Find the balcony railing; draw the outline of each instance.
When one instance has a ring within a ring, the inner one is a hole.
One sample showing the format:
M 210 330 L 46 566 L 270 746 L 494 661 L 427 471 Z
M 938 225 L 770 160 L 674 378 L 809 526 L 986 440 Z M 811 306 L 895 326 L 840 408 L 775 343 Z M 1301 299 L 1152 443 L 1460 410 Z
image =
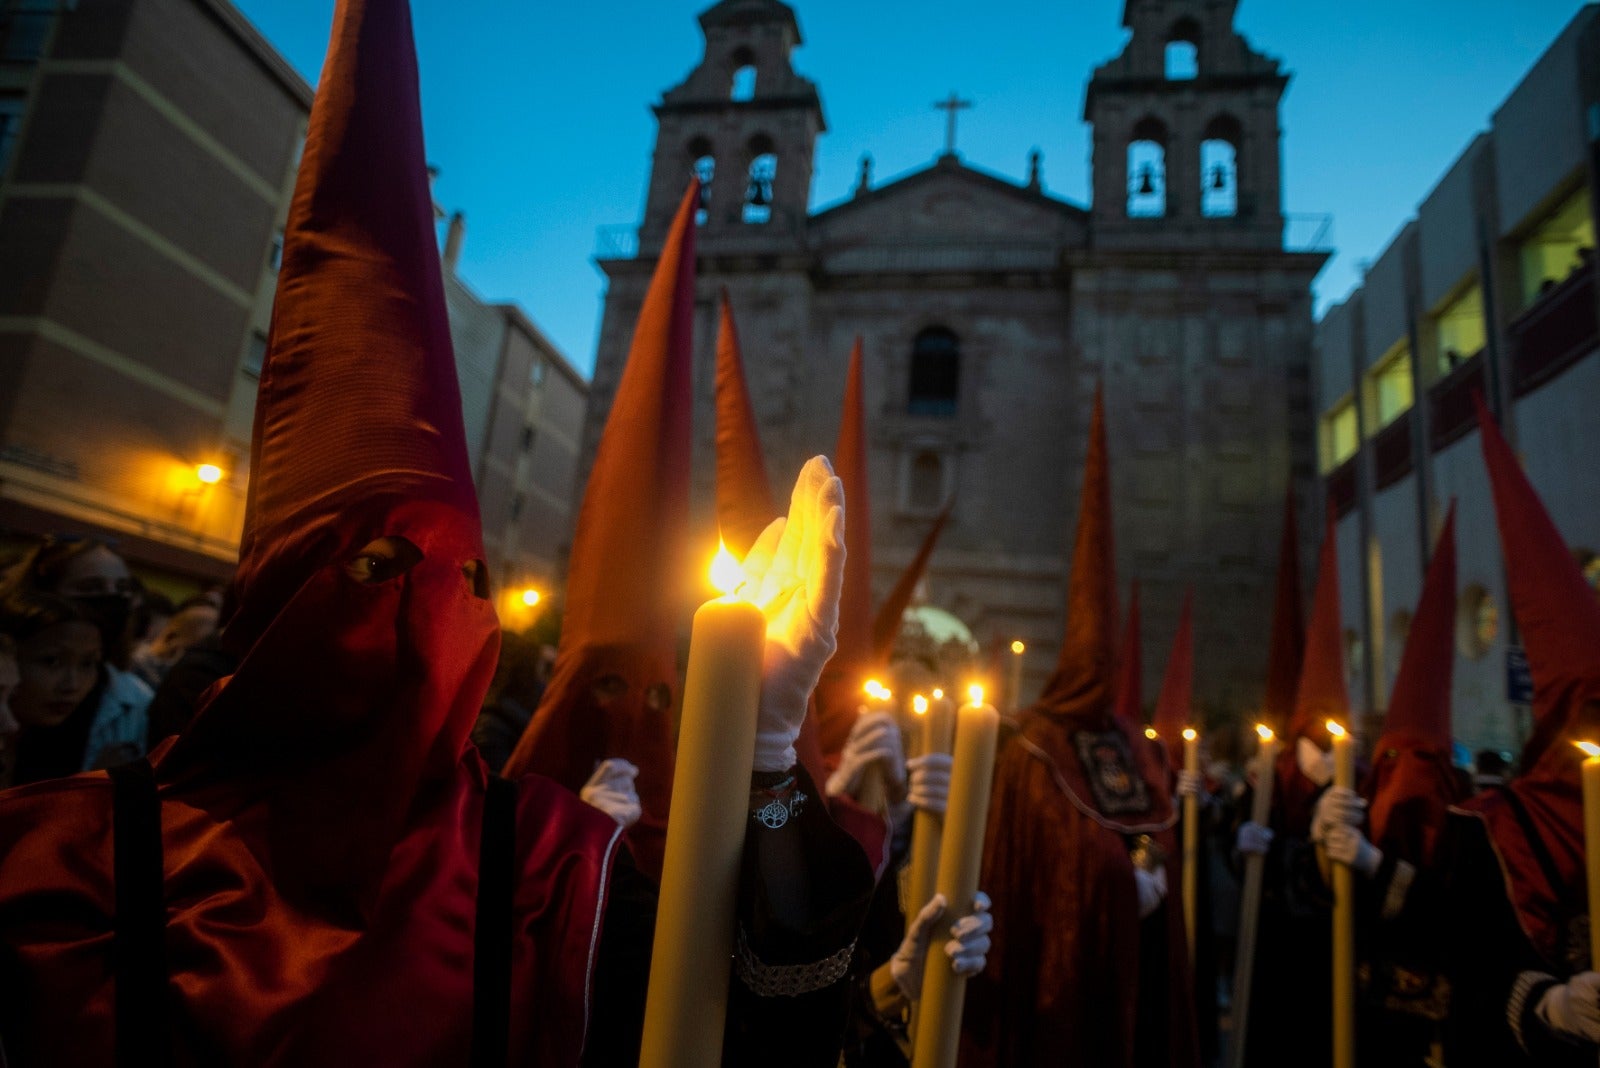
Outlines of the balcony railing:
M 1398 482 L 1413 470 L 1412 431 L 1412 413 L 1408 410 L 1374 435 L 1373 444 L 1374 474 L 1375 488 L 1381 490 Z
M 1357 465 L 1359 453 L 1344 461 L 1325 476 L 1327 499 L 1329 507 L 1333 509 L 1336 518 L 1342 518 L 1352 510 L 1357 502 Z
M 1512 391 L 1520 397 L 1544 384 L 1600 345 L 1600 319 L 1596 299 L 1596 269 L 1592 260 L 1539 297 L 1531 307 L 1509 325 L 1512 353 Z
M 1473 400 L 1474 393 L 1485 393 L 1484 354 L 1480 351 L 1464 361 L 1429 389 L 1428 400 L 1430 407 L 1430 448 L 1436 452 L 1467 434 L 1475 424 L 1476 415 Z

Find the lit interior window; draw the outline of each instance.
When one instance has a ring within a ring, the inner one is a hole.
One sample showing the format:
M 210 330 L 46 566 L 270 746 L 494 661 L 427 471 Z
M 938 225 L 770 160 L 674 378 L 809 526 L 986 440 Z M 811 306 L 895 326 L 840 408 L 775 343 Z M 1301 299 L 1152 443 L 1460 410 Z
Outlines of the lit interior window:
M 1520 247 L 1523 307 L 1531 306 L 1545 291 L 1558 285 L 1594 255 L 1596 239 L 1593 219 L 1590 210 L 1588 188 L 1580 188 L 1548 216 L 1525 238 Z
M 1368 374 L 1368 406 L 1373 432 L 1383 428 L 1408 411 L 1414 403 L 1414 389 L 1409 346 L 1403 339 L 1394 345 Z
M 1356 453 L 1359 445 L 1358 424 L 1356 409 L 1352 398 L 1348 397 L 1338 403 L 1323 416 L 1320 437 L 1322 472 L 1327 473 L 1338 467 Z
M 1486 344 L 1482 290 L 1480 285 L 1476 281 L 1439 309 L 1435 316 L 1437 360 L 1438 371 L 1441 376 L 1447 375 L 1462 363 L 1479 353 Z

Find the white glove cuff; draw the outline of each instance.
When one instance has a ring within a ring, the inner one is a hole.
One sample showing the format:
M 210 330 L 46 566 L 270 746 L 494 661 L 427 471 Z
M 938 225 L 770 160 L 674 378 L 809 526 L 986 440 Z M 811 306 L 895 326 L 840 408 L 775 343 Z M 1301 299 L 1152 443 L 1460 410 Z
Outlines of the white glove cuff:
M 1535 1012 L 1547 1028 L 1551 1028 L 1545 1001 L 1558 984 L 1554 976 L 1534 971 L 1522 971 L 1514 982 L 1507 1005 L 1507 1022 L 1519 1046 L 1525 1053 L 1530 1051 L 1523 1032 L 1523 1025 L 1529 997 L 1537 993 L 1538 999 L 1535 1004 Z
M 785 730 L 772 731 L 758 731 L 756 735 L 753 765 L 754 772 L 767 773 L 786 772 L 799 761 L 794 744 L 798 734 Z

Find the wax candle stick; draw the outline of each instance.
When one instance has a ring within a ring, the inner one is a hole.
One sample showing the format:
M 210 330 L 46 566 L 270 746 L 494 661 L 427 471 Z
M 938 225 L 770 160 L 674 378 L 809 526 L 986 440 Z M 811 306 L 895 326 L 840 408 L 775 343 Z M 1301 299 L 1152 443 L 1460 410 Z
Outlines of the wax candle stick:
M 930 900 L 935 892 L 944 823 L 944 816 L 918 808 L 913 817 L 909 878 L 905 911 L 908 928 L 921 908 Z M 914 700 L 914 709 L 920 729 L 917 750 L 919 756 L 934 753 L 948 753 L 952 751 L 955 726 L 955 710 L 952 703 L 941 695 L 930 702 L 918 695 Z
M 889 787 L 885 768 L 880 761 L 875 761 L 863 770 L 856 799 L 865 810 L 881 815 L 887 814 L 889 807 Z M 892 709 L 893 694 L 876 679 L 867 681 L 864 687 L 865 698 L 861 714 L 887 712 Z
M 1354 890 L 1353 873 L 1347 864 L 1335 863 L 1332 867 L 1332 884 L 1334 903 L 1332 930 L 1333 946 L 1333 1027 L 1332 1060 L 1333 1068 L 1354 1068 L 1354 1008 L 1355 986 Z M 1334 764 L 1333 786 L 1350 789 L 1354 788 L 1354 759 L 1353 738 L 1343 726 L 1330 718 L 1326 725 L 1332 737 Z
M 1581 768 L 1584 814 L 1587 890 L 1590 922 L 1591 958 L 1590 969 L 1600 968 L 1600 746 L 1590 742 L 1578 742 L 1578 746 L 1586 755 Z
M 973 687 L 973 702 L 962 706 L 957 713 L 953 769 L 936 887 L 949 904 L 940 924 L 943 930 L 972 913 L 981 867 L 1000 716 L 994 708 L 982 702 L 982 688 Z M 966 980 L 957 974 L 942 949 L 943 939 L 935 938 L 927 954 L 912 1061 L 913 1068 L 955 1068 Z
M 695 615 L 686 676 L 672 796 L 644 1020 L 641 1068 L 698 1068 L 719 1064 L 735 935 L 737 886 L 749 809 L 750 785 L 766 623 L 759 608 L 731 594 L 743 580 L 742 570 L 724 548 L 713 568 L 714 581 L 727 595 L 702 605 Z
M 1199 797 L 1191 795 L 1183 798 L 1182 871 L 1183 908 L 1189 957 L 1192 968 L 1195 960 L 1196 940 L 1196 906 L 1198 883 Z M 1199 736 L 1195 729 L 1187 728 L 1183 731 L 1185 772 L 1197 775 L 1200 767 Z
M 1232 1000 L 1233 1020 L 1230 1068 L 1243 1068 L 1247 1042 L 1250 1002 L 1265 858 L 1262 854 L 1250 854 L 1245 857 L 1240 917 Z M 1260 741 L 1256 763 L 1256 775 L 1250 821 L 1265 827 L 1270 818 L 1278 744 L 1273 731 L 1263 724 L 1256 727 Z

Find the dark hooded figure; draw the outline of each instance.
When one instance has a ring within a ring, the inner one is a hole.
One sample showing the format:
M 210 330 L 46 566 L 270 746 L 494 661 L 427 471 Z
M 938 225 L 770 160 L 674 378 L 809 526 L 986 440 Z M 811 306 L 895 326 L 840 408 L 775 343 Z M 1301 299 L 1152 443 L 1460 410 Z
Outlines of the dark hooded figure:
M 0 793 L 0 1040 L 13 1065 L 615 1065 L 636 1057 L 653 914 L 650 890 L 621 849 L 621 825 L 546 778 L 493 779 L 467 738 L 495 665 L 499 629 L 489 592 L 432 224 L 410 16 L 406 0 L 340 0 L 295 191 L 255 421 L 250 492 L 234 612 L 223 642 L 239 666 L 209 690 L 194 723 L 143 762 Z M 817 793 L 802 771 L 787 773 L 805 701 L 831 648 L 842 562 L 843 493 L 820 458 L 807 466 L 774 560 L 809 549 L 774 627 L 797 615 L 816 625 L 768 644 L 752 796 L 768 807 L 784 792 L 796 817 L 773 831 L 750 819 L 738 920 L 743 934 L 726 1044 L 732 1064 L 834 1065 L 848 988 L 841 980 L 873 882 L 869 865 L 818 804 L 801 809 L 788 790 Z M 641 314 L 641 335 L 683 321 L 679 264 L 693 262 L 691 184 Z
M 1198 1062 L 1194 1005 L 1181 908 L 1168 890 L 1181 885 L 1175 815 L 1165 764 L 1138 729 L 1114 714 L 1115 574 L 1103 400 L 1096 392 L 1067 600 L 1066 630 L 1058 665 L 1041 698 L 1020 716 L 1016 730 L 997 758 L 980 881 L 993 900 L 995 923 L 989 969 L 968 984 L 961 1063 L 972 1068 L 1026 1068 L 1078 1063 L 1104 1068 L 1193 1068 Z
M 1512 610 L 1520 628 L 1533 677 L 1535 728 L 1522 753 L 1521 775 L 1452 809 L 1444 846 L 1448 881 L 1440 923 L 1449 936 L 1442 941 L 1452 1000 L 1445 1043 L 1446 1062 L 1502 1068 L 1592 1066 L 1600 1052 L 1600 972 L 1591 958 L 1580 753 L 1573 743 L 1600 738 L 1600 606 L 1512 450 L 1480 402 L 1478 416 L 1481 444 L 1490 476 Z

